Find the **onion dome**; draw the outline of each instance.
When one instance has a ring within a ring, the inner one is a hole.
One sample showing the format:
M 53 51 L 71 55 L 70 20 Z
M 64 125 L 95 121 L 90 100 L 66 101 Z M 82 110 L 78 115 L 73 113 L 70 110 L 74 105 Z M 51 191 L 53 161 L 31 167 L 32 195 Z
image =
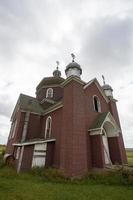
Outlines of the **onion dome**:
M 103 75 L 102 74 L 103 81 L 104 86 L 103 84 L 102 88 L 103 89 L 106 96 L 109 97 L 113 97 L 113 90 L 111 86 L 105 83 L 105 79 Z
M 57 65 L 56 70 L 54 70 L 53 75 L 53 77 L 46 77 L 42 79 L 42 80 L 38 85 L 36 89 L 37 90 L 39 90 L 41 88 L 45 87 L 45 86 L 58 85 L 62 83 L 62 81 L 63 83 L 65 79 L 61 77 L 61 73 L 58 68 L 59 64 L 59 61 L 56 61 Z
M 74 53 L 73 55 L 72 53 L 71 55 L 73 59 L 72 62 L 67 65 L 65 71 L 65 75 L 66 73 L 67 78 L 71 76 L 76 76 L 80 78 L 81 73 L 82 75 L 82 70 L 80 66 L 77 62 L 74 61 L 75 57 Z
M 53 76 L 56 77 L 60 77 L 61 76 L 61 72 L 59 71 L 58 66 L 55 71 L 54 69 Z
M 61 76 L 61 72 L 59 70 L 59 66 L 58 68 L 59 64 L 59 61 L 56 61 L 57 66 L 56 69 L 55 71 L 54 69 L 53 76 L 56 77 L 60 77 Z

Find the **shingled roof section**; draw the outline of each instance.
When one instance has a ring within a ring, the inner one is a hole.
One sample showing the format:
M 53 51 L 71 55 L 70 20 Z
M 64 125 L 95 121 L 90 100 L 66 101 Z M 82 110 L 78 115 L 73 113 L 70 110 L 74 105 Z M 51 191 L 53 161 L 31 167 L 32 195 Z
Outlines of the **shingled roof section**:
M 41 87 L 49 85 L 60 84 L 65 81 L 65 79 L 61 77 L 45 77 L 47 78 L 43 78 L 42 80 L 38 85 L 36 89 L 39 90 Z
M 20 94 L 19 101 L 20 102 L 18 102 L 21 109 L 26 110 L 33 112 L 35 112 L 39 114 L 43 114 L 44 112 L 44 110 L 37 100 L 36 98 L 26 95 L 22 94 Z
M 105 113 L 100 113 L 97 117 L 92 124 L 89 129 L 92 130 L 92 129 L 96 129 L 101 128 L 102 125 L 108 113 L 109 112 L 103 112 Z

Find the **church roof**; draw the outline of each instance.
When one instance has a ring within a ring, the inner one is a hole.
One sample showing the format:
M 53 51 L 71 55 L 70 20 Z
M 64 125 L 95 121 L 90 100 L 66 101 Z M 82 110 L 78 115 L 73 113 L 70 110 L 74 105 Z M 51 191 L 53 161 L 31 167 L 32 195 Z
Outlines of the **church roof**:
M 19 100 L 19 104 L 20 108 L 26 110 L 36 112 L 40 114 L 44 112 L 44 110 L 40 104 L 38 102 L 36 98 L 26 95 L 22 94 L 20 94 Z
M 38 102 L 36 98 L 23 94 L 20 94 L 20 95 L 17 102 L 11 117 L 11 121 L 12 121 L 17 110 L 19 107 L 21 110 L 33 112 L 40 114 L 43 114 L 44 113 L 44 109 L 42 107 Z
M 100 113 L 97 117 L 92 124 L 89 129 L 91 130 L 92 129 L 96 129 L 101 128 L 102 125 L 108 113 L 109 112 L 103 112 L 105 113 Z
M 46 77 L 42 79 L 42 80 L 38 85 L 36 89 L 38 90 L 42 87 L 48 85 L 61 84 L 63 82 L 64 82 L 65 79 L 61 77 L 55 76 L 53 77 Z

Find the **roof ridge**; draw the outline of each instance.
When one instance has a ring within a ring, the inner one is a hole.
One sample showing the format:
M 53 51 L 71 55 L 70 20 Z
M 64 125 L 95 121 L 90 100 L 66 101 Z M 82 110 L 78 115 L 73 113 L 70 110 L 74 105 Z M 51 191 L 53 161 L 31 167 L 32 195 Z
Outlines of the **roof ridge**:
M 20 93 L 19 97 L 24 96 L 29 97 L 35 99 L 37 98 L 35 97 L 34 97 L 21 93 Z

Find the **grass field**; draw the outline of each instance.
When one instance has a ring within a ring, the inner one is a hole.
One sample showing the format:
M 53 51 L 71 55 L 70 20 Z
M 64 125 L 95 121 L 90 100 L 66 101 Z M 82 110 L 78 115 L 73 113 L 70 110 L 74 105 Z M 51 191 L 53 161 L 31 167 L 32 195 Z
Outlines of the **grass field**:
M 89 199 L 96 200 L 133 200 L 133 176 L 130 184 L 127 180 L 127 176 L 123 176 L 116 174 L 108 176 L 103 175 L 98 176 L 94 176 L 80 180 L 73 180 L 65 179 L 60 176 L 53 171 L 49 172 L 42 173 L 41 169 L 35 170 L 28 173 L 17 174 L 14 169 L 4 166 L 0 166 L 0 200 L 58 200 L 91 200 Z M 127 153 L 130 161 L 132 164 L 133 153 Z
M 104 183 L 103 183 L 99 179 L 99 183 L 98 184 L 97 180 L 89 179 L 91 180 L 82 181 L 60 180 L 56 178 L 53 179 L 55 180 L 48 180 L 47 178 L 39 176 L 40 175 L 34 175 L 29 173 L 25 174 L 17 175 L 14 170 L 6 168 L 1 169 L 0 174 L 0 200 L 46 200 L 86 200 L 90 199 L 97 200 L 132 200 L 133 198 L 133 187 L 132 185 L 128 185 L 118 184 L 118 180 L 111 183 L 110 181 L 105 178 Z M 113 178 L 116 179 L 116 177 Z
M 132 165 L 133 167 L 133 151 L 126 151 L 127 156 L 129 165 Z

